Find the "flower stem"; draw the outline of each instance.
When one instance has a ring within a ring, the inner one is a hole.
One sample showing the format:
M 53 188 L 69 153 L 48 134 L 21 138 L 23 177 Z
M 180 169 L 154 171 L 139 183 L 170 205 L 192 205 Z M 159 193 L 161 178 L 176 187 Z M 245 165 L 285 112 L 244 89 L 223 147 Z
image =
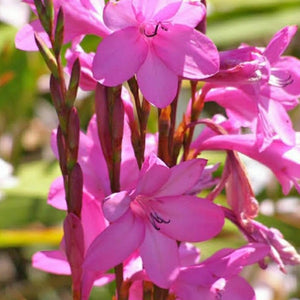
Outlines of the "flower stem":
M 168 294 L 168 290 L 166 289 L 161 288 L 155 285 L 154 284 L 153 300 L 167 300 Z
M 120 300 L 125 300 L 122 296 L 121 290 L 123 282 L 123 263 L 122 263 L 114 267 L 116 279 L 116 287 L 117 299 Z

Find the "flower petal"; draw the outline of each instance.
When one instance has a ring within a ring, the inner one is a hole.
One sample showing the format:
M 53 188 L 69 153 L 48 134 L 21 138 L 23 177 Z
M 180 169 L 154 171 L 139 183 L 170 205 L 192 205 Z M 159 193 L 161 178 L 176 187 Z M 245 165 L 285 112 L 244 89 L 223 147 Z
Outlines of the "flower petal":
M 222 300 L 254 300 L 256 299 L 254 290 L 253 289 L 250 285 L 244 278 L 237 276 L 236 276 L 227 281 L 224 289 L 221 293 Z
M 70 275 L 71 271 L 70 266 L 65 255 L 62 251 L 56 250 L 54 251 L 43 251 L 35 253 L 32 258 L 32 266 L 35 268 L 48 272 L 61 275 Z
M 206 9 L 204 5 L 199 1 L 182 1 L 181 5 L 175 16 L 170 19 L 169 21 L 175 24 L 181 24 L 192 28 L 196 27 L 199 23 L 206 15 Z
M 137 0 L 132 0 L 132 5 L 134 9 L 136 15 L 137 21 L 142 22 L 146 20 L 154 19 L 158 21 L 160 21 L 168 19 L 172 17 L 178 10 L 181 4 L 182 0 L 153 0 L 149 1 Z M 157 18 L 160 17 L 160 19 Z
M 211 40 L 201 33 L 191 28 L 184 25 L 169 25 L 167 31 L 161 30 L 153 40 L 153 46 L 156 53 L 166 65 L 178 75 L 190 79 L 201 79 L 215 74 L 219 68 L 219 55 L 215 45 Z
M 140 247 L 140 254 L 142 258 L 144 267 L 150 279 L 157 285 L 162 288 L 169 288 L 171 284 L 177 276 L 179 269 L 179 256 L 177 244 L 175 240 L 169 238 L 161 233 L 155 229 L 149 224 L 146 228 L 145 233 L 145 238 L 143 242 Z
M 15 44 L 16 48 L 21 50 L 28 51 L 37 51 L 38 49 L 34 38 L 34 34 L 35 32 L 39 34 L 39 35 L 49 48 L 50 46 L 51 48 L 51 43 L 47 34 L 44 30 L 39 20 L 36 20 L 24 26 L 24 27 L 19 30 L 16 36 L 15 40 Z
M 115 2 L 117 1 L 107 3 L 104 9 L 103 16 L 105 24 L 112 30 L 114 31 L 122 29 L 128 27 L 137 25 L 137 21 L 131 4 L 132 0 L 122 0 L 122 1 Z
M 180 243 L 179 248 L 180 262 L 182 267 L 193 265 L 199 262 L 200 256 L 200 250 L 192 244 L 190 243 Z
M 65 199 L 65 195 L 63 178 L 64 177 L 60 176 L 53 181 L 50 187 L 47 203 L 52 206 L 58 209 L 63 210 L 67 210 L 67 204 Z
M 271 64 L 275 63 L 286 49 L 290 43 L 297 30 L 297 26 L 287 26 L 282 29 L 275 34 L 266 48 L 264 52 L 264 54 L 267 58 Z
M 85 251 L 89 247 L 92 242 L 108 225 L 108 221 L 104 218 L 101 206 L 101 202 L 91 198 L 88 194 L 84 192 L 83 195 L 82 207 L 81 214 L 81 218 L 83 226 L 84 233 Z
M 165 65 L 159 57 L 155 54 L 153 50 L 150 50 L 146 59 L 142 65 L 139 69 L 137 73 L 137 80 L 142 93 L 145 98 L 151 103 L 157 107 L 161 108 L 165 107 L 171 103 L 174 99 L 176 95 L 178 87 L 178 76 Z
M 208 200 L 199 198 L 192 196 L 173 196 L 171 197 L 157 198 L 155 202 L 152 206 L 156 213 L 164 220 L 170 220 L 170 223 L 163 223 L 159 224 L 160 230 L 163 233 L 176 240 L 192 242 L 198 242 L 210 239 L 220 232 L 224 223 L 224 217 L 223 212 L 219 207 Z
M 142 168 L 140 172 L 140 177 L 135 191 L 135 195 L 152 195 L 160 189 L 163 184 L 167 181 L 171 173 L 169 168 L 154 154 L 152 154 L 146 158 L 145 162 L 143 163 Z
M 104 2 L 99 0 L 97 6 L 89 2 L 91 1 L 75 0 L 65 0 L 63 1 L 58 1 L 64 12 L 65 20 L 64 40 L 67 42 L 72 41 L 76 37 L 80 35 L 93 34 L 98 36 L 103 37 L 107 36 L 111 31 L 104 25 L 102 13 Z
M 106 218 L 111 222 L 113 222 L 120 218 L 121 216 L 125 214 L 129 207 L 131 200 L 126 191 L 122 191 L 120 192 L 111 194 L 111 195 L 105 198 L 103 205 L 103 211 L 104 213 Z
M 107 86 L 115 86 L 122 83 L 132 77 L 143 63 L 147 55 L 147 44 L 139 33 L 138 28 L 134 27 L 129 27 L 115 32 L 108 36 L 100 43 L 94 58 L 93 65 L 93 71 L 94 77 L 100 81 L 103 84 Z
M 87 251 L 83 267 L 88 271 L 106 271 L 122 262 L 125 259 L 140 245 L 144 237 L 145 227 L 140 219 L 132 214 L 131 211 L 129 211 L 117 221 L 108 227 L 95 239 Z M 122 242 L 126 236 L 126 243 Z
M 187 193 L 191 190 L 200 179 L 203 170 L 207 162 L 206 160 L 202 159 L 192 159 L 194 160 L 189 160 L 176 165 L 170 169 L 171 174 L 167 182 L 163 185 L 155 196 L 158 197 L 179 195 Z

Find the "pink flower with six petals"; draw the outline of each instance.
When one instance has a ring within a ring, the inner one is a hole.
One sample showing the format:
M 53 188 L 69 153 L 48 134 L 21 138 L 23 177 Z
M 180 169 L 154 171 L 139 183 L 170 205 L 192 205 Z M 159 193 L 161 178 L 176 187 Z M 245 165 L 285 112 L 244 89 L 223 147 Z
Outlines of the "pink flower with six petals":
M 177 0 L 155 0 L 150 1 L 138 0 L 122 0 L 120 1 L 111 1 L 105 5 L 103 16 L 106 26 L 114 32 L 108 36 L 100 43 L 94 59 L 93 68 L 94 77 L 102 84 L 108 86 L 115 86 L 129 79 L 136 74 L 139 86 L 146 99 L 156 106 L 162 108 L 171 103 L 177 93 L 178 83 L 178 77 L 193 79 L 201 79 L 215 74 L 219 67 L 219 56 L 216 48 L 212 41 L 194 28 L 205 16 L 205 7 L 200 2 Z

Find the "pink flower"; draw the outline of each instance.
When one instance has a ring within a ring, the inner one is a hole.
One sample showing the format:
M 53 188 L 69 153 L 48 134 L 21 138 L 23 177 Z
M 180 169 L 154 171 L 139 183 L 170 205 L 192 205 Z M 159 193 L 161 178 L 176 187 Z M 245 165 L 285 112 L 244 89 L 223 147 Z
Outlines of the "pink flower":
M 84 52 L 80 45 L 76 43 L 76 44 L 73 43 L 72 47 L 66 51 L 66 55 L 65 56 L 67 61 L 66 72 L 71 75 L 73 64 L 77 58 L 79 59 L 80 63 L 80 79 L 79 84 L 80 88 L 86 91 L 91 91 L 96 89 L 97 82 L 94 78 L 92 72 L 92 65 L 95 53 L 92 52 L 88 53 Z
M 80 275 L 81 271 L 74 270 L 74 268 L 80 270 L 86 251 L 96 236 L 100 234 L 108 225 L 108 221 L 104 218 L 100 202 L 93 200 L 88 194 L 84 193 L 83 196 L 81 216 L 81 220 L 79 220 L 77 216 L 73 214 L 68 214 L 64 224 L 66 235 L 62 241 L 59 250 L 41 251 L 34 254 L 32 258 L 32 265 L 36 268 L 48 272 L 61 275 L 71 275 L 71 268 L 69 262 L 71 258 L 72 266 L 73 284 L 80 288 L 81 279 Z M 95 279 L 96 281 L 95 285 L 102 285 L 112 281 L 115 276 L 98 272 L 92 280 L 90 284 L 93 284 Z M 69 238 L 73 236 L 76 237 L 74 249 L 79 249 L 76 253 L 72 253 L 72 257 L 67 257 L 66 245 L 71 243 L 69 240 L 67 244 L 66 238 Z M 62 203 L 66 202 L 64 197 L 57 198 L 57 202 L 59 198 Z M 72 228 L 72 232 L 70 232 L 70 227 Z
M 197 182 L 200 177 L 205 164 L 205 160 L 191 160 L 180 164 L 172 168 L 168 168 L 165 164 L 154 155 L 150 155 L 143 164 L 135 189 L 116 193 L 107 197 L 103 205 L 104 215 L 112 224 L 98 236 L 89 248 L 84 264 L 85 270 L 105 271 L 120 263 L 138 247 L 146 273 L 153 282 L 163 288 L 168 288 L 178 273 L 179 260 L 177 241 L 202 241 L 214 237 L 221 229 L 224 221 L 222 212 L 219 207 L 207 200 L 188 195 L 189 191 Z M 126 243 L 122 242 L 126 236 Z
M 178 77 L 193 79 L 201 79 L 213 75 L 218 71 L 219 57 L 215 46 L 205 35 L 193 29 L 205 15 L 205 8 L 200 2 L 176 0 L 167 1 L 163 0 L 148 1 L 136 0 L 109 1 L 104 9 L 104 22 L 113 32 L 100 43 L 96 53 L 93 65 L 94 76 L 101 83 L 108 86 L 114 86 L 122 83 L 136 74 L 139 86 L 146 99 L 153 104 L 161 108 L 171 103 L 177 93 Z
M 53 1 L 55 12 L 55 19 L 56 17 L 60 6 L 63 9 L 65 21 L 64 26 L 64 43 L 69 42 L 81 36 L 81 35 L 94 34 L 102 37 L 108 35 L 110 31 L 104 24 L 102 14 L 104 6 L 104 0 L 99 0 L 95 1 L 89 0 L 55 0 Z M 50 48 L 51 44 L 48 36 L 44 30 L 39 20 L 35 20 L 26 25 L 17 33 L 15 41 L 16 47 L 19 49 L 27 51 L 34 51 L 38 50 L 34 38 L 34 32 L 37 32 L 43 39 Z M 32 10 L 36 15 L 36 10 L 33 0 L 25 0 L 26 3 L 30 4 Z
M 295 249 L 289 242 L 285 240 L 281 232 L 274 228 L 269 228 L 262 224 L 256 221 L 252 220 L 245 226 L 239 222 L 235 215 L 231 210 L 224 208 L 225 216 L 230 220 L 237 226 L 247 239 L 250 242 L 259 243 L 263 243 L 270 247 L 269 252 L 265 256 L 269 256 L 272 260 L 278 264 L 281 270 L 285 273 L 285 265 L 300 265 L 300 256 Z M 261 266 L 265 268 L 266 265 L 262 258 L 260 262 Z
M 171 288 L 171 293 L 176 294 L 176 299 L 185 300 L 185 299 L 194 300 L 202 299 L 209 300 L 222 299 L 227 300 L 231 299 L 240 300 L 255 300 L 255 293 L 251 286 L 243 278 L 238 275 L 245 266 L 253 264 L 263 258 L 269 252 L 269 247 L 263 244 L 253 243 L 242 247 L 236 250 L 232 249 L 222 249 L 209 258 L 199 264 L 181 269 L 179 274 Z
M 211 82 L 204 87 L 206 95 L 206 101 L 215 101 L 222 106 L 224 106 L 229 117 L 239 121 L 241 126 L 250 127 L 256 134 L 258 145 L 261 151 L 269 146 L 274 136 L 278 136 L 287 145 L 291 146 L 295 144 L 295 133 L 292 127 L 291 121 L 286 111 L 292 109 L 297 105 L 300 92 L 300 61 L 292 57 L 280 57 L 289 44 L 297 29 L 297 26 L 288 26 L 276 33 L 268 45 L 265 49 L 251 47 L 243 45 L 242 48 L 226 51 L 220 53 L 221 63 L 221 71 L 207 81 Z M 243 109 L 247 106 L 247 110 Z
M 147 284 L 152 285 L 145 271 L 139 268 L 139 262 L 142 267 L 142 262 L 140 257 L 139 257 L 131 256 L 131 259 L 126 261 L 124 264 L 124 274 L 126 271 L 126 275 L 131 273 L 131 276 L 128 277 L 126 276 L 127 281 L 130 283 L 129 294 L 129 300 L 139 300 L 143 298 L 144 283 L 147 282 Z M 178 250 L 180 262 L 180 267 L 187 267 L 195 264 L 199 261 L 200 257 L 200 250 L 192 244 L 188 243 L 180 243 Z M 129 268 L 132 272 L 127 272 Z
M 271 169 L 281 184 L 284 194 L 288 194 L 293 184 L 300 193 L 300 186 L 299 182 L 300 176 L 300 164 L 299 160 L 300 154 L 300 133 L 296 133 L 296 146 L 289 146 L 284 143 L 278 138 L 273 138 L 273 139 L 269 147 L 262 151 L 261 152 L 258 146 L 254 134 L 233 134 L 215 135 L 204 140 L 200 143 L 194 142 L 197 147 L 197 151 L 208 150 L 234 150 L 242 153 L 260 162 Z

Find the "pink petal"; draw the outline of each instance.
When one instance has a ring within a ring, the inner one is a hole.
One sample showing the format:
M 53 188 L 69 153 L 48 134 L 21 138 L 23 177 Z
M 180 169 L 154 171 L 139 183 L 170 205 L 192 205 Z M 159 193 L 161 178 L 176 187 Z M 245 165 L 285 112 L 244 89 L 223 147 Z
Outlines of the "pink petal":
M 65 197 L 64 184 L 62 175 L 53 181 L 50 187 L 47 203 L 52 206 L 58 209 L 63 210 L 67 210 L 67 205 Z
M 178 274 L 179 260 L 178 249 L 176 241 L 165 236 L 155 229 L 149 224 L 146 229 L 145 234 L 145 238 L 143 242 L 140 247 L 140 252 L 143 262 L 144 267 L 150 279 L 157 285 L 162 288 L 169 288 L 171 284 L 174 280 Z
M 154 52 L 153 50 L 150 50 L 146 59 L 142 65 L 139 69 L 137 73 L 137 80 L 142 93 L 145 98 L 151 103 L 157 107 L 161 108 L 165 107 L 171 103 L 174 99 L 176 95 L 178 87 L 178 78 L 176 74 L 168 68 Z
M 128 300 L 139 300 L 143 299 L 143 281 L 141 280 L 137 281 L 134 281 L 130 286 L 129 292 L 129 296 Z
M 167 0 L 169 1 L 164 0 L 157 3 L 160 4 L 156 7 L 156 11 L 154 13 L 153 19 L 155 19 L 157 21 L 163 21 L 167 20 L 167 22 L 170 22 L 170 18 L 172 19 L 178 12 L 178 11 L 182 5 L 182 1 L 178 0 Z
M 233 278 L 232 277 L 229 281 L 228 280 L 224 289 L 221 293 L 222 300 L 254 300 L 256 299 L 254 290 L 244 278 L 237 276 Z
M 220 232 L 224 223 L 224 218 L 223 211 L 216 205 L 206 199 L 202 199 L 192 196 L 171 196 L 173 197 L 158 198 L 153 208 L 160 217 L 166 221 L 170 220 L 170 223 L 163 223 L 159 224 L 160 230 L 163 233 L 176 240 L 192 242 L 198 242 L 210 239 Z
M 87 250 L 90 245 L 95 238 L 108 226 L 108 221 L 104 218 L 101 206 L 101 202 L 93 199 L 86 193 L 84 193 L 83 198 L 81 214 L 81 218 L 83 226 L 84 235 L 85 249 Z
M 244 246 L 238 249 L 231 249 L 225 248 L 220 250 L 210 257 L 201 263 L 208 269 L 217 276 L 227 278 L 234 276 L 240 273 L 243 267 L 247 265 L 251 265 L 256 263 L 268 255 L 270 251 L 270 247 L 265 244 L 261 243 L 253 243 Z
M 199 23 L 206 15 L 206 9 L 204 5 L 199 1 L 182 1 L 181 5 L 179 9 L 174 17 L 172 17 L 170 21 L 175 24 L 181 24 L 192 28 L 196 27 Z
M 67 49 L 65 57 L 66 57 L 67 61 L 66 71 L 70 76 L 72 69 L 72 67 L 76 59 L 79 58 L 81 68 L 80 77 L 80 88 L 86 91 L 88 91 L 95 90 L 97 82 L 93 77 L 91 67 L 92 69 L 92 64 L 94 56 L 94 53 L 85 53 L 83 49 L 78 45 L 75 46 L 70 49 Z
M 207 269 L 200 265 L 196 265 L 188 268 L 182 268 L 176 280 L 172 286 L 172 289 L 175 293 L 180 299 L 199 300 L 199 299 L 212 300 L 216 299 L 215 295 L 210 290 L 211 285 L 216 281 L 216 277 L 207 270 Z
M 57 250 L 55 251 L 43 251 L 35 253 L 32 258 L 32 266 L 35 268 L 48 272 L 61 275 L 70 275 L 71 273 L 70 266 L 65 255 L 62 251 Z
M 93 286 L 98 277 L 102 278 L 103 272 L 99 272 L 91 270 L 84 270 L 81 281 L 81 300 L 89 300 L 90 298 L 90 293 Z
M 71 41 L 76 37 L 80 35 L 93 34 L 102 37 L 106 36 L 111 32 L 105 25 L 103 21 L 102 12 L 104 3 L 101 4 L 101 0 L 98 5 L 93 5 L 90 1 L 74 0 L 64 0 L 59 3 L 62 8 L 64 12 L 65 20 L 65 29 L 64 33 L 65 35 L 64 39 L 66 43 L 67 42 Z
M 267 58 L 271 64 L 275 63 L 286 49 L 290 43 L 297 30 L 297 26 L 287 26 L 282 29 L 275 34 L 266 48 L 264 52 L 264 54 Z
M 143 271 L 143 265 L 142 260 L 140 256 L 138 251 L 135 251 L 124 263 L 124 279 L 128 279 L 135 275 L 137 273 Z
M 38 49 L 34 37 L 34 32 L 37 32 L 39 35 L 41 37 L 48 47 L 51 47 L 51 44 L 49 38 L 47 34 L 44 30 L 39 20 L 35 20 L 29 24 L 27 24 L 22 28 L 19 30 L 15 38 L 15 42 L 16 48 L 21 50 L 28 51 L 37 51 Z
M 295 145 L 295 137 L 296 139 L 295 133 L 292 122 L 288 114 L 284 108 L 280 103 L 276 101 L 270 100 L 269 103 L 268 117 L 269 121 L 272 125 L 276 133 L 277 133 L 279 137 L 286 145 L 291 145 L 289 146 Z
M 137 26 L 137 21 L 131 4 L 132 0 L 121 0 L 123 1 L 113 2 L 108 2 L 105 7 L 104 10 L 103 15 L 105 24 L 112 30 L 114 31 L 133 26 Z
M 114 223 L 113 223 L 102 232 L 93 242 L 87 251 L 85 260 L 83 266 L 87 271 L 107 271 L 120 263 L 130 255 L 141 243 L 144 238 L 145 227 L 140 219 L 136 217 L 129 210 L 128 212 Z M 124 243 L 124 237 L 126 237 L 126 243 Z
M 94 281 L 94 285 L 97 286 L 103 286 L 113 281 L 114 279 L 115 281 L 115 275 L 113 274 L 105 274 L 103 275 L 99 278 Z
M 147 55 L 147 44 L 139 33 L 138 28 L 134 27 L 128 27 L 128 28 L 114 32 L 114 33 L 106 37 L 100 44 L 95 55 L 93 66 L 94 77 L 99 80 L 103 84 L 109 86 L 115 86 L 122 83 L 132 77 L 143 63 Z
M 258 112 L 257 107 L 255 101 L 240 89 L 231 87 L 225 88 L 216 88 L 212 89 L 207 93 L 205 97 L 205 101 L 213 101 L 217 103 L 226 109 L 226 112 L 229 118 L 237 122 L 242 126 L 249 127 L 256 117 Z M 245 106 L 247 109 L 245 110 Z
M 146 158 L 145 162 L 144 162 L 140 173 L 140 177 L 136 188 L 135 195 L 152 195 L 160 189 L 163 184 L 167 181 L 171 173 L 170 169 L 154 154 Z
M 158 197 L 171 196 L 184 194 L 189 192 L 195 185 L 200 179 L 202 173 L 207 162 L 206 160 L 202 159 L 192 159 L 194 160 L 189 160 L 176 165 L 170 169 L 171 174 L 167 182 L 163 185 L 155 196 Z
M 290 83 L 286 86 L 282 87 L 277 87 L 270 85 L 268 85 L 270 92 L 266 95 L 270 98 L 281 102 L 287 110 L 294 108 L 299 102 L 297 98 L 300 96 L 300 60 L 294 57 L 285 57 L 280 58 L 272 67 L 277 70 L 284 74 L 282 74 L 279 79 Z M 266 88 L 265 86 L 262 88 Z
M 189 79 L 201 79 L 215 74 L 219 68 L 219 55 L 216 47 L 211 40 L 201 33 L 191 28 L 184 25 L 169 25 L 167 31 L 161 30 L 153 40 L 153 46 L 156 53 L 166 65 L 169 68 L 175 72 L 178 76 L 182 76 Z
M 180 243 L 179 250 L 180 260 L 181 266 L 188 266 L 193 265 L 199 262 L 200 256 L 200 250 L 192 244 L 190 243 Z
M 103 205 L 103 211 L 105 215 L 106 218 L 111 222 L 113 222 L 120 218 L 121 216 L 125 214 L 129 207 L 131 200 L 131 199 L 126 191 L 122 191 L 120 192 L 111 194 L 111 195 L 105 198 Z
M 136 0 L 132 0 L 132 5 L 134 9 L 136 17 L 139 22 L 144 22 L 145 20 L 149 20 L 154 19 L 158 21 L 166 20 L 167 19 L 172 17 L 178 10 L 182 1 L 180 0 L 154 0 L 150 1 Z

